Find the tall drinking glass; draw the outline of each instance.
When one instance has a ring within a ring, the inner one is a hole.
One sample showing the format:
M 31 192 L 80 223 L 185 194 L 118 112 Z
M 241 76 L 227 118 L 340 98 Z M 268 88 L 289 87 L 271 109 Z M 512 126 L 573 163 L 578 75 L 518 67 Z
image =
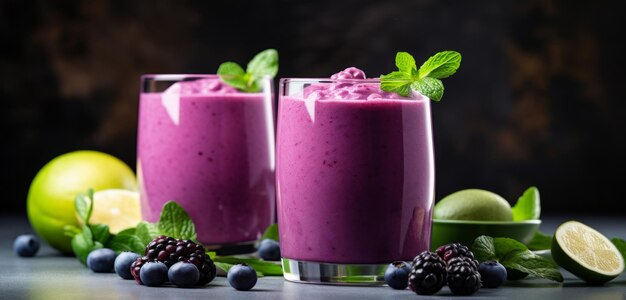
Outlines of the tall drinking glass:
M 396 260 L 410 261 L 420 252 L 429 249 L 431 236 L 432 212 L 434 201 L 434 164 L 429 99 L 416 93 L 409 98 L 381 91 L 379 79 L 307 79 L 287 78 L 280 81 L 277 141 L 277 205 L 283 270 L 285 278 L 290 281 L 335 284 L 375 285 L 384 283 L 383 275 L 387 265 Z
M 187 211 L 195 224 L 199 241 L 213 250 L 245 245 L 248 249 L 274 219 L 275 179 L 273 105 L 272 81 L 267 77 L 263 82 L 262 91 L 255 93 L 243 93 L 225 84 L 215 75 L 144 75 L 141 79 L 137 153 L 137 171 L 140 188 L 142 217 L 146 220 L 153 222 L 158 220 L 163 203 L 173 199 Z

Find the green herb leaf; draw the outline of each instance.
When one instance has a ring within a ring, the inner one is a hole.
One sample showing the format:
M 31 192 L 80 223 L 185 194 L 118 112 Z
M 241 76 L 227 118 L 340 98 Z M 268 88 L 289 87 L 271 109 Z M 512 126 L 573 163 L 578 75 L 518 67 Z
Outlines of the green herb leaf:
M 411 75 L 404 72 L 396 71 L 389 74 L 381 76 L 381 90 L 389 92 L 394 92 L 402 96 L 406 97 L 411 94 L 411 81 L 412 83 Z
M 279 241 L 278 225 L 275 223 L 273 223 L 267 228 L 261 238 L 261 240 L 265 239 L 269 239 L 277 241 Z
M 536 254 L 531 251 L 523 244 L 513 239 L 507 238 L 493 238 L 486 236 L 481 236 L 476 238 L 472 245 L 471 250 L 474 254 L 477 260 L 481 262 L 494 259 L 499 261 L 506 269 L 512 269 L 539 277 L 559 282 L 563 282 L 563 278 L 556 265 L 547 259 Z
M 611 241 L 617 248 L 620 252 L 626 261 L 626 241 L 622 239 L 618 238 L 612 238 Z
M 417 70 L 415 64 L 415 60 L 408 52 L 398 52 L 396 55 L 396 64 L 398 70 L 386 75 L 381 76 L 381 90 L 389 92 L 394 92 L 402 96 L 409 96 L 411 93 L 410 89 L 415 90 L 434 101 L 440 101 L 444 93 L 444 88 L 442 83 L 439 79 L 448 77 L 454 74 L 460 66 L 461 56 L 457 51 L 444 51 L 438 53 L 431 57 Z
M 169 201 L 163 206 L 157 228 L 161 234 L 180 239 L 196 240 L 196 236 L 195 225 L 185 210 L 174 201 Z
M 252 79 L 261 78 L 267 76 L 272 77 L 272 78 L 276 76 L 278 71 L 278 52 L 274 49 L 268 49 L 259 53 L 248 63 L 247 68 L 247 73 L 251 74 L 254 78 Z
M 507 268 L 513 269 L 532 275 L 558 282 L 563 282 L 563 277 L 556 265 L 544 258 L 535 254 L 527 250 L 525 251 L 514 251 L 508 254 L 500 260 L 500 263 Z
M 444 51 L 438 53 L 431 57 L 420 67 L 418 71 L 418 75 L 420 79 L 427 77 L 442 79 L 440 78 L 446 78 L 456 73 L 457 69 L 460 67 L 461 59 L 461 54 L 455 51 Z
M 92 200 L 93 198 L 93 189 L 89 189 L 86 193 L 80 193 L 76 196 L 74 201 L 75 207 L 76 212 L 80 220 L 83 224 L 87 224 L 93 210 Z
M 471 250 L 478 261 L 482 262 L 484 261 L 497 259 L 496 252 L 494 244 L 492 237 L 483 235 L 476 238 L 471 246 Z
M 411 84 L 411 88 L 419 92 L 423 95 L 429 98 L 434 101 L 439 101 L 443 98 L 444 88 L 443 83 L 438 79 L 429 77 L 425 77 L 415 81 Z
M 97 241 L 94 242 L 93 235 L 89 226 L 83 224 L 81 233 L 74 236 L 71 241 L 72 250 L 81 263 L 86 264 L 86 259 L 89 253 L 94 250 L 103 247 L 103 244 Z
M 256 271 L 268 276 L 282 276 L 282 268 L 280 264 L 269 262 L 256 258 L 243 258 L 231 256 L 217 256 L 214 258 L 214 262 L 225 263 L 233 265 L 241 263 L 245 263 L 249 265 L 256 270 Z
M 395 60 L 396 64 L 397 67 L 400 72 L 411 74 L 413 70 L 417 70 L 415 59 L 409 53 L 405 52 L 397 52 Z
M 158 228 L 158 224 L 145 222 L 144 220 L 137 225 L 136 229 L 135 234 L 142 243 L 143 243 L 144 247 L 157 236 L 161 234 L 161 233 Z
M 65 225 L 64 228 L 64 235 L 69 237 L 73 237 L 78 234 L 82 233 L 82 231 L 77 227 L 73 225 Z
M 129 228 L 120 232 L 116 235 L 111 238 L 107 245 L 107 247 L 117 252 L 129 251 L 134 253 L 143 254 L 145 250 L 146 245 L 136 234 L 136 228 Z
M 551 249 L 552 243 L 552 236 L 548 235 L 545 234 L 539 231 L 536 231 L 533 236 L 532 240 L 527 245 L 529 249 L 534 251 L 537 250 L 542 250 Z
M 243 92 L 260 92 L 262 79 L 266 76 L 275 77 L 278 71 L 278 52 L 274 49 L 268 49 L 259 53 L 249 62 L 245 71 L 239 64 L 232 62 L 226 62 L 221 64 L 218 69 L 217 73 L 222 81 L 231 86 Z
M 534 220 L 540 218 L 540 197 L 539 190 L 534 186 L 527 189 L 518 199 L 516 203 L 512 208 L 513 221 Z
M 93 236 L 92 238 L 94 242 L 96 241 L 101 243 L 102 244 L 106 244 L 111 236 L 110 232 L 109 231 L 109 226 L 104 224 L 90 224 L 89 227 L 91 231 Z
M 238 64 L 234 62 L 225 62 L 220 65 L 218 69 L 217 74 L 223 82 L 237 89 L 242 90 L 246 90 L 248 87 L 248 82 L 246 78 L 246 73 L 242 67 Z

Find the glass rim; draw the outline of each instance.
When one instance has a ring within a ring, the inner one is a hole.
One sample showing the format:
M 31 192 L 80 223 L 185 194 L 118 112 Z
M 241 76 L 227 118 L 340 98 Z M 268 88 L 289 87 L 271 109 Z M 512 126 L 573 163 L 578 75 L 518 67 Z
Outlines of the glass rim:
M 188 78 L 219 78 L 219 75 L 215 74 L 195 74 L 173 73 L 151 73 L 147 74 L 142 74 L 140 77 L 141 80 L 147 80 L 170 81 L 175 81 L 182 80 Z M 270 76 L 266 75 L 261 78 L 265 80 L 270 79 L 275 79 Z
M 292 82 L 295 83 L 313 83 L 311 82 L 318 83 L 352 83 L 356 84 L 361 83 L 361 84 L 366 83 L 380 83 L 380 78 L 353 79 L 342 79 L 320 78 L 280 78 L 280 84 L 284 84 Z

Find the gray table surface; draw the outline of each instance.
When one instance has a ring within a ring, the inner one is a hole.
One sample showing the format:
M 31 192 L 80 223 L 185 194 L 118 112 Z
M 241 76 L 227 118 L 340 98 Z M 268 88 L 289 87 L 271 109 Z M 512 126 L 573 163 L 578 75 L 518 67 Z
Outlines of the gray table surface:
M 49 247 L 44 245 L 35 258 L 19 258 L 12 251 L 12 240 L 19 234 L 32 232 L 25 217 L 7 216 L 0 216 L 0 299 L 180 299 L 351 299 L 413 299 L 421 297 L 429 297 L 434 299 L 459 298 L 452 295 L 446 287 L 434 296 L 417 296 L 408 290 L 400 291 L 384 287 L 325 286 L 287 282 L 280 277 L 261 277 L 253 290 L 245 292 L 237 291 L 230 287 L 224 277 L 219 277 L 206 287 L 190 289 L 182 289 L 171 287 L 152 288 L 138 285 L 132 280 L 123 280 L 115 274 L 94 274 L 72 257 L 63 257 Z M 615 299 L 626 300 L 626 273 L 604 286 L 588 286 L 568 272 L 563 270 L 566 282 L 559 284 L 540 279 L 530 279 L 514 282 L 509 282 L 497 289 L 481 289 L 470 299 L 495 299 L 499 298 L 516 299 Z M 545 232 L 552 233 L 561 222 L 571 219 L 577 219 L 599 230 L 609 237 L 619 237 L 626 238 L 626 217 L 580 216 L 553 216 L 543 218 L 541 229 Z

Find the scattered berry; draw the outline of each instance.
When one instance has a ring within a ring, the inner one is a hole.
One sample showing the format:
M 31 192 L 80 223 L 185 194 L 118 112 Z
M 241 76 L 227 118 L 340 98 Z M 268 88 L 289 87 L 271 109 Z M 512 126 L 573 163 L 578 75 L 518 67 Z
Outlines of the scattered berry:
M 407 288 L 408 284 L 409 274 L 411 271 L 411 265 L 403 261 L 395 261 L 388 266 L 384 274 L 384 279 L 388 286 L 394 289 L 402 290 Z
M 191 263 L 185 262 L 178 262 L 173 265 L 169 268 L 168 275 L 169 281 L 178 287 L 184 288 L 188 288 L 193 286 L 199 281 L 200 273 L 195 265 Z
M 91 251 L 88 255 L 86 261 L 88 268 L 94 272 L 101 273 L 106 273 L 113 272 L 114 268 L 114 264 L 117 254 L 111 249 L 106 248 L 102 248 Z
M 251 289 L 256 284 L 257 280 L 257 275 L 255 270 L 251 267 L 246 264 L 237 264 L 230 268 L 227 274 L 227 279 L 230 285 L 234 288 L 241 291 L 246 291 Z
M 260 257 L 265 260 L 273 261 L 277 261 L 281 259 L 280 247 L 278 242 L 270 239 L 266 239 L 262 240 L 259 246 L 258 252 Z
M 14 251 L 18 256 L 25 257 L 32 257 L 36 254 L 40 247 L 40 241 L 36 236 L 32 235 L 19 235 L 15 240 L 13 246 Z
M 140 276 L 141 280 L 144 285 L 153 287 L 160 286 L 168 280 L 168 268 L 164 263 L 160 262 L 149 262 L 142 266 L 140 272 Z
M 420 295 L 431 295 L 436 293 L 442 288 L 446 281 L 446 265 L 442 258 L 435 253 L 434 252 L 424 251 L 414 258 L 408 282 L 409 288 L 416 293 Z
M 471 258 L 463 256 L 452 258 L 448 261 L 447 270 L 446 268 L 447 276 L 446 278 L 448 286 L 452 292 L 457 295 L 470 295 L 475 293 L 481 286 L 481 276 L 477 269 L 478 269 L 478 262 Z
M 481 275 L 482 283 L 484 287 L 491 288 L 496 288 L 500 286 L 506 280 L 507 276 L 507 272 L 505 267 L 498 262 L 493 260 L 489 260 L 479 264 L 478 270 Z
M 134 279 L 131 273 L 130 268 L 133 262 L 140 258 L 140 255 L 132 252 L 121 252 L 116 258 L 114 262 L 114 267 L 115 271 L 118 275 L 124 279 Z
M 470 257 L 468 258 L 474 259 L 474 255 L 468 248 L 468 247 L 463 245 L 459 243 L 451 243 L 449 244 L 443 245 L 437 248 L 436 253 L 447 263 L 450 259 L 461 256 Z
M 195 285 L 205 285 L 214 279 L 216 275 L 216 268 L 213 262 L 208 255 L 206 255 L 204 247 L 189 240 L 181 240 L 161 235 L 156 238 L 147 245 L 144 256 L 137 259 L 131 266 L 131 273 L 136 281 L 140 284 L 142 284 L 140 273 L 142 266 L 149 262 L 161 262 L 165 264 L 167 268 L 180 261 L 194 264 L 200 272 L 199 278 Z

